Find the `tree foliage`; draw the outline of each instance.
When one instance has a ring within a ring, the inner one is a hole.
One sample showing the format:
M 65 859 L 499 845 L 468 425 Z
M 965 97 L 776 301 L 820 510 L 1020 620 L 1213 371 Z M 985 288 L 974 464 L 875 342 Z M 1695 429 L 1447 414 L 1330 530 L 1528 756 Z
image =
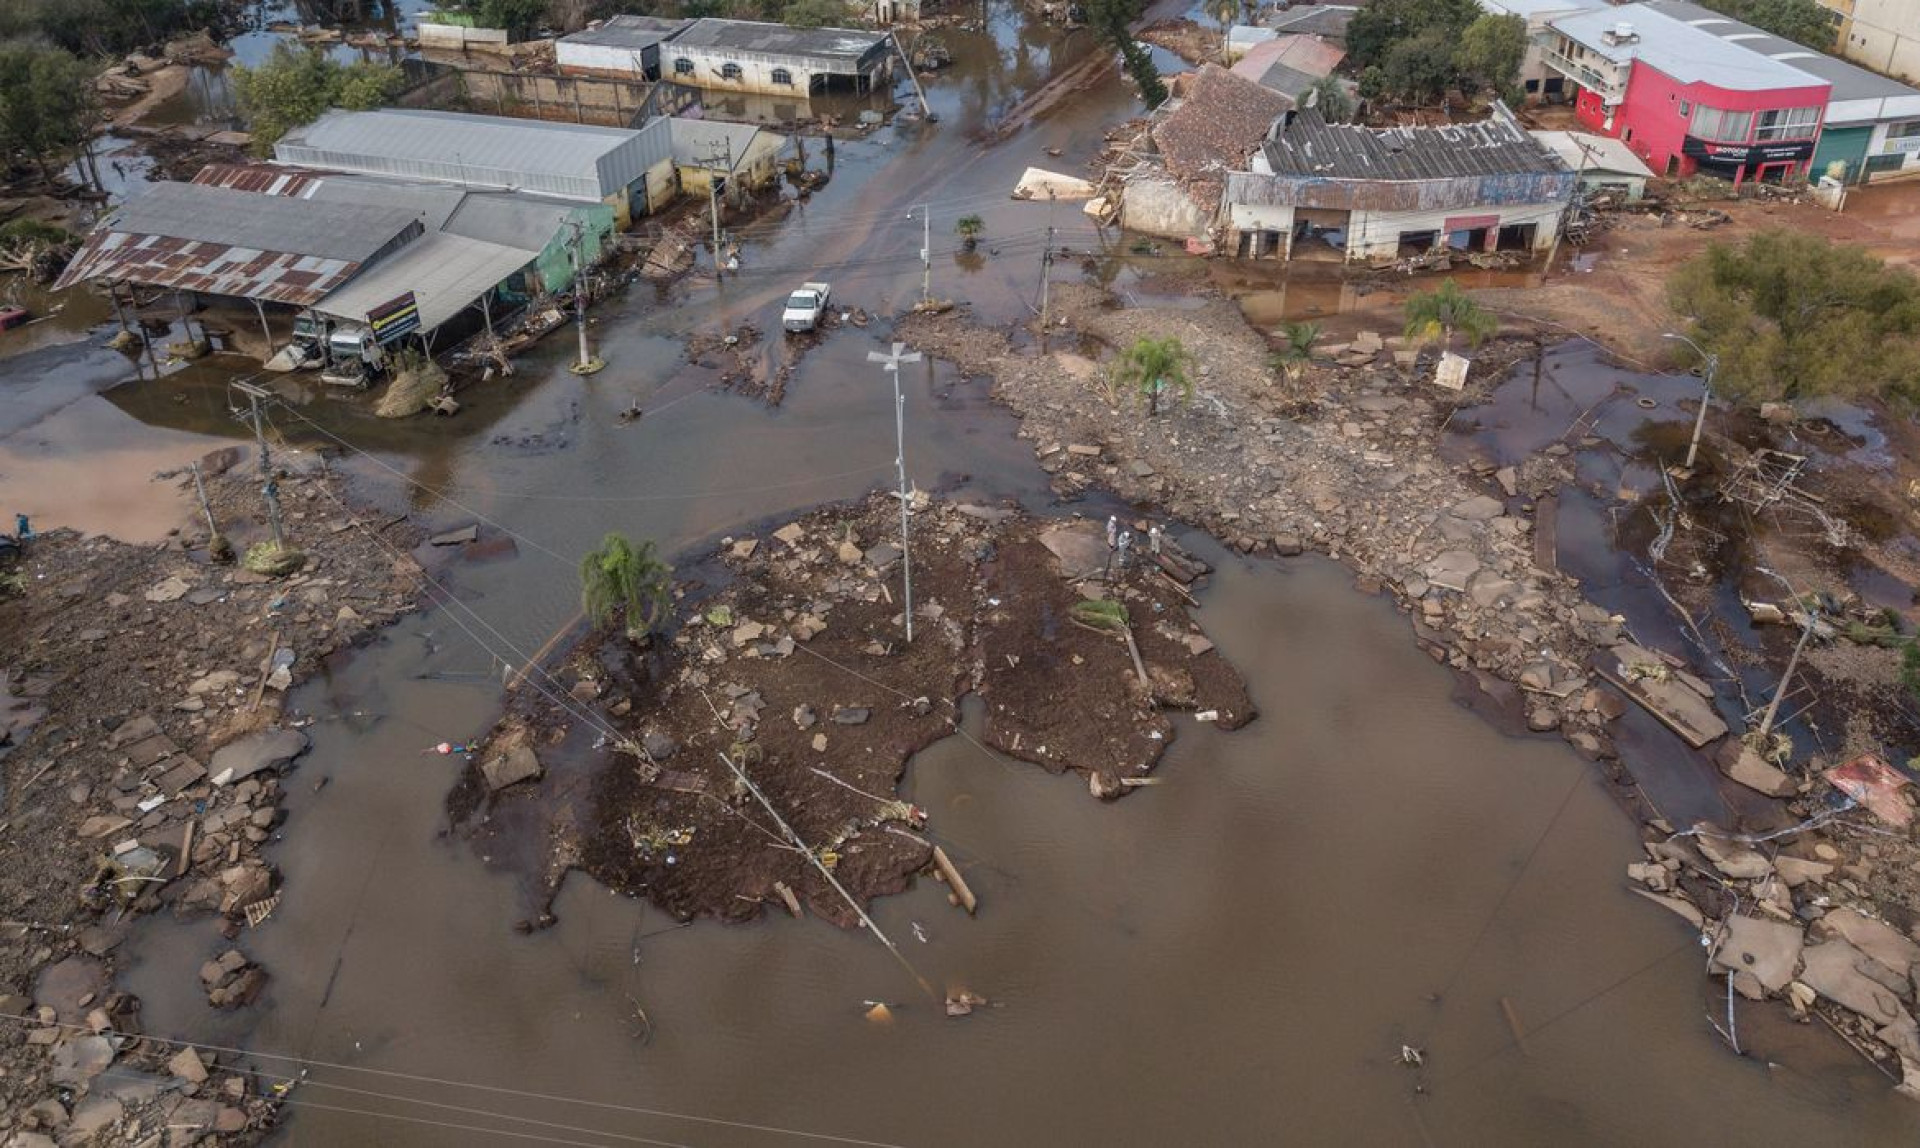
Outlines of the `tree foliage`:
M 1159 414 L 1160 397 L 1169 390 L 1176 391 L 1182 401 L 1192 398 L 1193 384 L 1187 372 L 1193 357 L 1177 337 L 1156 338 L 1144 337 L 1138 339 L 1120 355 L 1113 369 L 1115 379 L 1120 385 L 1134 388 L 1147 400 L 1149 417 Z
M 0 39 L 39 36 L 74 54 L 112 55 L 158 43 L 172 36 L 217 24 L 222 13 L 218 0 L 0 0 Z
M 1488 90 L 1509 96 L 1515 91 L 1527 40 L 1525 20 L 1516 16 L 1496 16 L 1482 11 L 1476 0 L 1376 0 L 1356 13 L 1348 32 L 1349 57 L 1360 71 L 1363 96 L 1422 102 L 1432 101 L 1454 86 L 1467 91 Z
M 781 11 L 780 20 L 789 26 L 798 28 L 841 27 L 847 25 L 850 19 L 849 8 L 842 0 L 791 0 Z
M 362 61 L 345 66 L 318 48 L 277 43 L 267 61 L 255 68 L 235 67 L 233 77 L 237 101 L 251 128 L 255 151 L 266 155 L 273 143 L 292 128 L 311 122 L 331 107 L 365 110 L 385 105 L 404 85 L 404 74 L 398 67 Z
M 593 624 L 603 626 L 623 615 L 629 635 L 647 635 L 665 618 L 671 599 L 672 569 L 658 557 L 652 541 L 635 543 L 619 533 L 607 533 L 600 547 L 583 556 L 580 568 L 583 611 Z
M 1838 30 L 1836 15 L 1812 0 L 1701 0 L 1703 6 L 1782 37 L 1824 52 L 1835 48 Z
M 1289 322 L 1282 327 L 1283 345 L 1274 357 L 1274 364 L 1282 371 L 1289 383 L 1297 384 L 1303 376 L 1311 361 L 1312 346 L 1322 332 L 1318 324 L 1310 322 Z
M 1526 21 L 1521 17 L 1488 14 L 1477 17 L 1462 33 L 1454 59 L 1459 74 L 1481 89 L 1494 91 L 1513 102 L 1517 102 L 1519 73 L 1528 44 Z
M 92 108 L 90 69 L 65 50 L 38 40 L 13 40 L 0 43 L 0 146 L 9 155 L 23 154 L 44 167 L 46 161 L 78 145 L 85 137 Z
M 1465 337 L 1469 347 L 1478 347 L 1498 329 L 1498 318 L 1470 298 L 1453 279 L 1445 280 L 1436 290 L 1415 293 L 1403 304 L 1406 323 L 1404 334 L 1409 341 L 1418 344 L 1437 342 L 1445 349 L 1450 349 L 1456 334 Z
M 1303 105 L 1314 107 L 1328 123 L 1348 123 L 1354 119 L 1358 109 L 1353 98 L 1339 79 L 1330 75 L 1316 80 L 1303 99 Z
M 1905 269 L 1888 266 L 1864 248 L 1833 243 L 1803 232 L 1779 230 L 1757 233 L 1738 246 L 1715 244 L 1681 268 L 1669 285 L 1673 309 L 1690 319 L 1688 334 L 1718 358 L 1715 388 L 1755 401 L 1819 395 L 1876 393 L 1920 400 L 1920 281 Z
M 1143 6 L 1142 0 L 1091 0 L 1087 5 L 1088 23 L 1122 55 L 1126 70 L 1138 88 L 1142 99 L 1148 108 L 1159 107 L 1168 97 L 1168 93 L 1149 52 L 1132 36 L 1131 23 L 1140 16 Z

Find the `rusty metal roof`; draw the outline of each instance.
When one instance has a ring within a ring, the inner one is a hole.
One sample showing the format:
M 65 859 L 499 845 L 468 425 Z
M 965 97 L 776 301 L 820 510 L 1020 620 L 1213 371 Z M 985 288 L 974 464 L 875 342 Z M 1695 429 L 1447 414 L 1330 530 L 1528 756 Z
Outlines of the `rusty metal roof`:
M 96 227 L 60 277 L 57 287 L 98 279 L 126 281 L 213 294 L 300 305 L 313 303 L 354 276 L 360 268 L 421 234 L 422 227 L 410 212 L 358 205 L 326 204 L 208 185 L 160 182 Z
M 260 163 L 215 163 L 205 165 L 190 181 L 195 184 L 272 195 L 300 197 L 310 185 L 324 177 L 325 173 L 286 166 Z

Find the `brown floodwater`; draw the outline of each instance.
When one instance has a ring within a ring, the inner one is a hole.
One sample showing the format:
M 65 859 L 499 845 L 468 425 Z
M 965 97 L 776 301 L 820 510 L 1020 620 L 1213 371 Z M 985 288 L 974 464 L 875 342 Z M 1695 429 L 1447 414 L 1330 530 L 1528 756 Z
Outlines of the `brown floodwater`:
M 515 537 L 515 554 L 443 573 L 457 602 L 410 618 L 295 693 L 315 743 L 289 779 L 285 835 L 266 850 L 285 877 L 284 903 L 240 943 L 274 975 L 263 1001 L 239 1014 L 214 1013 L 194 990 L 197 965 L 223 945 L 209 920 L 144 919 L 119 954 L 149 1031 L 251 1050 L 262 1073 L 307 1071 L 281 1142 L 318 1145 L 511 1143 L 817 1144 L 789 1130 L 890 1144 L 1897 1142 L 1911 1139 L 1920 1114 L 1822 1029 L 1785 1025 L 1773 1006 L 1740 1006 L 1745 1059 L 1731 1055 L 1707 1023 L 1723 1007 L 1685 925 L 1627 891 L 1622 867 L 1639 856 L 1634 830 L 1588 768 L 1554 738 L 1504 738 L 1456 701 L 1454 678 L 1414 648 L 1404 619 L 1328 561 L 1251 562 L 1200 546 L 1222 567 L 1203 596 L 1202 621 L 1247 677 L 1263 718 L 1231 736 L 1187 721 L 1160 771 L 1165 784 L 1103 806 L 1080 784 L 946 740 L 914 759 L 905 783 L 984 900 L 977 920 L 958 914 L 933 882 L 876 905 L 876 920 L 935 987 L 982 992 L 1000 1006 L 949 1021 L 872 939 L 809 920 L 686 927 L 580 878 L 569 879 L 548 931 L 516 935 L 536 893 L 527 878 L 444 833 L 455 764 L 422 749 L 483 734 L 498 713 L 500 662 L 520 664 L 575 612 L 574 559 L 611 529 L 653 539 L 675 554 L 892 481 L 892 395 L 865 355 L 885 344 L 884 327 L 836 331 L 800 359 L 780 409 L 715 392 L 713 372 L 683 362 L 682 338 L 751 321 L 766 331 L 793 280 L 826 274 L 842 304 L 888 312 L 921 291 L 919 202 L 935 204 L 934 294 L 965 299 L 986 321 L 1009 325 L 1031 314 L 1049 209 L 1003 198 L 1028 163 L 1078 171 L 1129 97 L 1113 78 L 993 149 L 966 142 L 1030 85 L 1089 45 L 1026 26 L 1008 5 L 992 5 L 987 33 L 949 37 L 963 61 L 933 84 L 939 127 L 887 129 L 837 149 L 835 179 L 786 225 L 746 234 L 743 274 L 635 290 L 598 311 L 592 334 L 610 368 L 585 381 L 566 373 L 564 338 L 527 357 L 515 378 L 467 390 L 459 418 L 380 422 L 355 398 L 289 382 L 275 431 L 340 453 L 362 497 Z M 37 397 L 0 447 L 95 462 L 100 483 L 144 491 L 149 459 L 110 454 L 151 440 L 193 455 L 236 438 L 218 363 L 96 395 L 113 364 L 84 349 L 0 365 L 8 392 Z M 919 485 L 1048 508 L 1046 481 L 983 381 L 928 362 L 906 370 L 908 468 Z M 1109 284 L 1153 274 L 1119 241 L 1055 271 Z M 50 496 L 61 485 L 29 465 L 0 472 L 0 496 Z M 982 259 L 952 259 L 951 218 L 986 216 Z M 1103 241 L 1064 206 L 1051 219 L 1080 248 Z M 865 1019 L 868 1000 L 895 1004 L 891 1025 Z M 1425 1050 L 1421 1072 L 1398 1062 L 1403 1044 Z M 624 427 L 616 415 L 637 398 L 649 413 Z

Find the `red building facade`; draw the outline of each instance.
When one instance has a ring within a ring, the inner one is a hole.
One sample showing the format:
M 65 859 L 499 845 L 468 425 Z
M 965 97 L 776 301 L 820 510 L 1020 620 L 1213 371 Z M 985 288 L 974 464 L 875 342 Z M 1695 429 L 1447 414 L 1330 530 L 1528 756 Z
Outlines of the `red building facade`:
M 1641 60 L 1632 63 L 1623 100 L 1609 110 L 1600 92 L 1582 87 L 1576 99 L 1576 115 L 1592 130 L 1621 139 L 1659 174 L 1683 178 L 1702 172 L 1735 181 L 1805 177 L 1815 151 L 1831 86 L 1810 76 L 1806 85 L 1758 90 L 1732 90 L 1701 81 L 1686 82 L 1675 78 Z

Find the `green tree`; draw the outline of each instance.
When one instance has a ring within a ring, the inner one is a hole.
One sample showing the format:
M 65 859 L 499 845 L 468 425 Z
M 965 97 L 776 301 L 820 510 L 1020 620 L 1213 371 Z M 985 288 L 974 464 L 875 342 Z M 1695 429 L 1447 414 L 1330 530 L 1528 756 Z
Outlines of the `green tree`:
M 652 632 L 666 616 L 671 600 L 672 568 L 658 558 L 652 541 L 635 543 L 619 533 L 607 533 L 600 547 L 587 553 L 581 560 L 580 573 L 583 611 L 594 625 L 603 626 L 624 615 L 627 634 L 635 640 Z
M 977 246 L 978 238 L 985 230 L 984 220 L 978 214 L 969 214 L 958 219 L 955 224 L 955 231 L 963 240 L 966 250 L 970 252 Z
M 1121 354 L 1114 367 L 1114 377 L 1120 385 L 1137 389 L 1147 402 L 1149 417 L 1158 416 L 1161 394 L 1174 389 L 1182 401 L 1192 398 L 1193 384 L 1186 371 L 1193 359 L 1179 339 L 1171 337 L 1156 339 L 1142 336 Z
M 1757 233 L 1738 245 L 1715 244 L 1680 268 L 1670 282 L 1668 295 L 1676 312 L 1690 319 L 1688 334 L 1719 359 L 1715 388 L 1756 401 L 1828 394 L 1878 393 L 1920 400 L 1920 281 L 1905 269 L 1889 266 L 1864 248 L 1833 243 L 1804 232 L 1777 230 Z
M 1356 68 L 1385 64 L 1387 56 L 1395 44 L 1418 36 L 1430 29 L 1440 29 L 1449 44 L 1457 43 L 1460 36 L 1482 13 L 1478 0 L 1373 0 L 1355 12 L 1347 31 L 1348 58 Z
M 1484 90 L 1491 90 L 1510 100 L 1517 94 L 1520 69 L 1528 42 L 1526 21 L 1520 16 L 1498 16 L 1488 13 L 1476 18 L 1461 34 L 1455 56 L 1455 66 L 1460 75 Z
M 1328 123 L 1347 123 L 1354 120 L 1357 110 L 1354 100 L 1340 80 L 1330 75 L 1318 80 L 1309 88 L 1303 99 L 1303 105 L 1315 108 Z
M 1478 347 L 1498 329 L 1498 318 L 1472 300 L 1452 279 L 1444 281 L 1436 290 L 1415 293 L 1403 304 L 1406 319 L 1405 338 L 1416 344 L 1437 342 L 1445 349 L 1451 349 L 1456 334 L 1464 335 L 1470 347 Z
M 219 0 L 0 0 L 0 39 L 41 36 L 71 53 L 90 55 L 115 55 L 192 30 L 217 26 L 224 18 Z
M 1134 80 L 1147 107 L 1154 108 L 1165 102 L 1168 93 L 1149 52 L 1132 35 L 1131 24 L 1142 12 L 1142 0 L 1091 0 L 1087 7 L 1089 24 L 1121 53 L 1128 73 Z
M 779 20 L 789 26 L 799 28 L 844 27 L 849 22 L 849 8 L 842 0 L 791 0 L 781 11 Z
M 1442 27 L 1433 26 L 1394 43 L 1388 50 L 1379 67 L 1385 93 L 1392 97 L 1415 103 L 1435 102 L 1456 82 L 1458 71 L 1455 62 L 1457 35 Z
M 1289 383 L 1297 385 L 1311 362 L 1312 345 L 1317 339 L 1321 330 L 1318 325 L 1310 322 L 1290 322 L 1282 327 L 1283 346 L 1274 356 L 1274 363 L 1283 373 Z
M 66 51 L 40 40 L 16 40 L 0 43 L 0 146 L 9 154 L 24 154 L 45 172 L 47 162 L 83 142 L 92 113 L 90 69 Z
M 1704 6 L 1782 37 L 1824 52 L 1835 48 L 1839 25 L 1839 17 L 1812 0 L 1701 0 Z
M 265 62 L 256 68 L 236 67 L 233 74 L 237 102 L 251 129 L 255 153 L 268 155 L 274 142 L 292 128 L 311 122 L 331 107 L 365 110 L 385 105 L 404 85 L 404 73 L 395 66 L 363 62 L 344 66 L 317 48 L 279 42 Z
M 485 27 L 505 29 L 512 40 L 527 39 L 547 18 L 547 0 L 479 0 L 468 8 L 479 23 Z
M 1240 0 L 1204 0 L 1203 9 L 1205 14 L 1216 21 L 1224 30 L 1236 22 L 1240 13 Z

